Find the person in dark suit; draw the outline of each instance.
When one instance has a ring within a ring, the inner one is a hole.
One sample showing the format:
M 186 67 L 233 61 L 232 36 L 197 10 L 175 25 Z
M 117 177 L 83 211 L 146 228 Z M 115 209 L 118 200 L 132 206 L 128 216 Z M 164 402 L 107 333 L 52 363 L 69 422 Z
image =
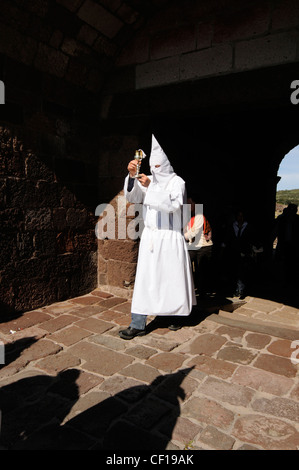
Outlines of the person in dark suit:
M 277 217 L 273 236 L 273 240 L 277 237 L 277 244 L 275 254 L 276 261 L 280 267 L 286 284 L 294 282 L 298 276 L 299 250 L 299 246 L 298 242 L 299 238 L 299 216 L 297 213 L 298 207 L 296 204 L 290 203 L 284 210 L 281 215 Z
M 226 268 L 229 274 L 230 281 L 234 291 L 234 296 L 238 296 L 241 298 L 245 298 L 245 292 L 249 278 L 249 269 L 252 256 L 253 238 L 253 233 L 251 225 L 248 223 L 242 210 L 238 210 L 235 215 L 235 219 L 233 223 L 228 225 L 224 237 L 222 245 L 225 251 Z

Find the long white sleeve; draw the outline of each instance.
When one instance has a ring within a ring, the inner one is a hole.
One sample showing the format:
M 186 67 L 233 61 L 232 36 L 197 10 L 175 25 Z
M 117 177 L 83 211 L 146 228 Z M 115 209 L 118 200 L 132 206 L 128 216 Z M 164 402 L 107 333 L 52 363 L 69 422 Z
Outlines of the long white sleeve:
M 187 227 L 187 231 L 185 233 L 185 238 L 190 241 L 198 235 L 200 231 L 200 235 L 201 235 L 203 228 L 204 223 L 204 219 L 202 214 L 197 214 L 194 219 L 194 222 L 192 227 Z
M 184 185 L 179 184 L 174 189 L 170 190 L 161 190 L 160 187 L 157 191 L 153 190 L 147 192 L 144 202 L 144 204 L 158 211 L 168 212 L 166 213 L 174 212 L 181 208 L 183 204 Z
M 135 178 L 134 183 L 134 185 L 131 191 L 128 191 L 129 174 L 125 179 L 124 186 L 124 194 L 128 202 L 137 204 L 138 203 L 143 203 L 144 198 L 147 190 L 147 188 L 143 187 Z

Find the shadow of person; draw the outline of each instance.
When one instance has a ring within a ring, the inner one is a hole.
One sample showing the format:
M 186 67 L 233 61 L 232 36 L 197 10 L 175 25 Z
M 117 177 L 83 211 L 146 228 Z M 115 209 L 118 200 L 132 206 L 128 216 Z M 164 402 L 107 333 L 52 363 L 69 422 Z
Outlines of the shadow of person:
M 150 385 L 145 385 L 129 388 L 96 405 L 67 422 L 66 427 L 75 428 L 85 433 L 91 434 L 98 442 L 97 449 L 102 450 L 131 450 L 150 450 L 154 449 L 159 450 L 166 449 L 167 445 L 171 438 L 176 421 L 180 413 L 180 399 L 184 401 L 185 393 L 181 384 L 192 368 L 187 368 L 175 373 L 157 377 Z
M 5 344 L 4 349 L 4 356 L 5 356 L 3 364 L 0 364 L 0 370 L 17 360 L 22 354 L 22 352 L 28 348 L 36 342 L 38 340 L 34 337 L 29 337 L 25 338 L 21 338 L 14 342 Z
M 204 298 L 197 300 L 197 305 L 192 307 L 193 308 L 189 316 L 176 316 L 175 318 L 170 316 L 163 316 L 155 317 L 146 327 L 146 335 L 158 329 L 168 329 L 170 325 L 174 324 L 180 327 L 192 327 L 198 325 L 213 313 L 217 313 L 222 310 L 232 311 L 241 305 L 245 303 L 240 300 L 238 303 L 234 302 L 223 294 L 215 294 L 211 295 L 208 295 Z
M 27 377 L 2 387 L 0 390 L 0 398 L 2 417 L 0 440 L 2 446 L 9 450 L 17 450 L 50 449 L 61 448 L 59 431 L 61 423 L 79 397 L 78 387 L 76 381 L 80 374 L 80 370 L 70 369 L 60 373 L 56 376 L 40 375 Z
M 75 382 L 81 372 L 77 370 L 70 370 L 63 372 L 56 377 L 41 376 L 24 379 L 2 388 L 2 393 L 9 393 L 13 397 L 16 392 L 16 388 L 25 390 L 33 400 L 24 407 L 18 407 L 8 413 L 4 409 L 3 418 L 2 435 L 4 439 L 3 445 L 11 450 L 131 450 L 161 450 L 166 449 L 177 420 L 180 414 L 180 400 L 184 400 L 185 392 L 181 385 L 183 381 L 193 367 L 170 374 L 157 377 L 151 384 L 138 386 L 129 388 L 101 401 L 95 405 L 67 420 L 67 415 L 79 397 L 78 388 Z M 35 391 L 35 396 L 28 392 L 30 388 Z M 68 400 L 62 400 L 63 393 Z

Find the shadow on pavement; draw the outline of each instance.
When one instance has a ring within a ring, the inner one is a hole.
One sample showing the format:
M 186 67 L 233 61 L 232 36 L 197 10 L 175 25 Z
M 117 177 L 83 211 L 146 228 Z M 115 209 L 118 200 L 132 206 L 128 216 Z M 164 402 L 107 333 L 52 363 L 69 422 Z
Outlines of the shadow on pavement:
M 192 368 L 187 368 L 175 373 L 157 377 L 150 385 L 143 385 L 129 388 L 118 393 L 79 413 L 64 423 L 63 422 L 80 397 L 76 382 L 80 374 L 80 370 L 72 369 L 60 373 L 55 377 L 44 375 L 28 377 L 3 387 L 0 392 L 2 415 L 1 444 L 8 450 L 107 450 L 111 449 L 118 450 L 164 450 L 171 438 L 176 421 L 180 414 L 180 400 L 184 400 L 185 394 L 181 384 Z M 152 428 L 158 427 L 158 433 L 151 433 Z

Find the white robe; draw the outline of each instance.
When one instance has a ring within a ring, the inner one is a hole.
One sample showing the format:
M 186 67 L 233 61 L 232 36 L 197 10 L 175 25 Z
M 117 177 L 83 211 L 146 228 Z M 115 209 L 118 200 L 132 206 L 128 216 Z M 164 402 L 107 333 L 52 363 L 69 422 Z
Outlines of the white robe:
M 124 193 L 129 203 L 143 203 L 144 229 L 141 236 L 131 311 L 136 314 L 151 315 L 163 315 L 168 316 L 172 315 L 185 316 L 191 314 L 192 306 L 196 304 L 190 259 L 182 231 L 182 221 L 181 217 L 182 209 L 185 198 L 185 182 L 175 173 L 163 191 L 159 185 L 152 182 L 147 188 L 143 187 L 136 179 L 133 188 L 129 193 L 127 189 L 129 176 L 125 178 Z M 169 225 L 169 214 L 172 221 Z M 153 177 L 149 176 L 152 181 Z

